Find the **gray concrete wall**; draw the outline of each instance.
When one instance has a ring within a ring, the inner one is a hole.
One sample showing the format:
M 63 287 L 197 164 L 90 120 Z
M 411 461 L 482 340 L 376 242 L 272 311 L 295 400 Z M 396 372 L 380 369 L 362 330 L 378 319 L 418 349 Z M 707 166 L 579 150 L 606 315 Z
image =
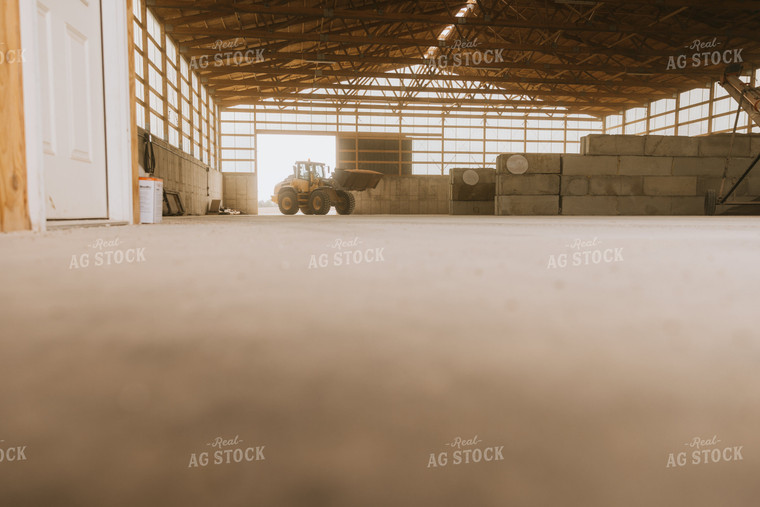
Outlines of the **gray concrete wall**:
M 449 176 L 411 175 L 384 175 L 377 187 L 374 189 L 363 192 L 352 192 L 356 199 L 355 214 L 449 214 Z
M 222 173 L 204 164 L 193 157 L 175 148 L 164 141 L 154 137 L 153 141 L 156 164 L 154 176 L 163 180 L 165 191 L 178 191 L 187 215 L 205 215 L 212 199 L 222 199 L 223 188 Z M 138 128 L 139 144 L 138 158 L 142 170 L 145 145 L 144 136 L 145 130 Z
M 257 182 L 256 175 L 251 173 L 223 172 L 223 199 L 222 203 L 224 207 L 231 208 L 242 212 L 242 213 L 255 215 L 258 214 L 258 201 Z

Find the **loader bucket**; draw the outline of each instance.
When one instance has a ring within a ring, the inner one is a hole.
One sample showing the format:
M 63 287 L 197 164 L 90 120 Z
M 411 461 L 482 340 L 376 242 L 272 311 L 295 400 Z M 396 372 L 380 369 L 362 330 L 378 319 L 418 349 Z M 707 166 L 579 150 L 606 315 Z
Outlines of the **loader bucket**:
M 377 188 L 376 187 L 384 174 L 375 171 L 367 170 L 356 170 L 340 169 L 336 168 L 334 172 L 333 179 L 343 190 L 360 191 Z

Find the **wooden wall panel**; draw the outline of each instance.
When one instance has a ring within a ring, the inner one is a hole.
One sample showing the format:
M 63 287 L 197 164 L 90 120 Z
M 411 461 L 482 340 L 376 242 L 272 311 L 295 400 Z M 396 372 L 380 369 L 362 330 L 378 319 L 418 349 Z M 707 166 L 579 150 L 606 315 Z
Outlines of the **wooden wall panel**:
M 21 50 L 19 8 L 18 0 L 3 0 L 0 4 L 0 50 L 3 54 L 0 58 L 0 231 L 5 232 L 31 229 L 28 201 L 24 124 L 22 60 L 23 54 Z

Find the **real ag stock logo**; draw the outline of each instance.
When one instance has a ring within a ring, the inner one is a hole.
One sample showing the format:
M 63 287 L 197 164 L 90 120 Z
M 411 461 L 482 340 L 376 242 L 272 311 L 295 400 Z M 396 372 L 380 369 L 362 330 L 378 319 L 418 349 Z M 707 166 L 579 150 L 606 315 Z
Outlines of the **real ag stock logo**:
M 194 70 L 207 68 L 210 66 L 218 67 L 227 66 L 238 66 L 264 62 L 264 48 L 250 49 L 245 48 L 245 39 L 236 38 L 232 41 L 217 40 L 210 49 L 217 51 L 214 55 L 204 55 L 197 57 L 192 57 L 190 61 L 190 68 Z
M 743 48 L 722 50 L 717 48 L 723 44 L 717 41 L 717 37 L 710 41 L 703 41 L 699 39 L 695 40 L 685 47 L 685 49 L 692 52 L 690 55 L 684 54 L 669 57 L 666 70 L 684 69 L 689 66 L 693 68 L 722 65 L 726 65 L 734 63 L 743 63 L 744 61 L 741 55 Z
M 709 439 L 703 439 L 699 437 L 695 437 L 684 445 L 693 450 L 689 451 L 684 451 L 676 453 L 669 453 L 667 460 L 666 468 L 678 468 L 690 465 L 712 464 L 723 462 L 728 462 L 743 461 L 742 446 L 718 446 L 721 442 L 716 435 Z
M 455 41 L 450 47 L 452 51 L 450 54 L 442 54 L 437 57 L 431 56 L 424 59 L 424 65 L 428 68 L 434 68 L 459 67 L 463 66 L 467 67 L 474 66 L 487 65 L 504 62 L 503 55 L 504 49 L 488 49 L 484 51 L 476 48 L 479 44 L 478 40 L 470 41 L 460 39 Z
M 365 248 L 358 246 L 362 244 L 358 237 L 354 237 L 353 239 L 349 240 L 336 239 L 327 246 L 335 251 L 331 255 L 327 253 L 312 254 L 309 260 L 308 269 L 326 268 L 331 266 L 335 267 L 382 262 L 384 262 L 384 247 Z
M 7 64 L 13 64 L 22 63 L 26 62 L 26 54 L 25 56 L 26 49 L 8 49 L 6 43 L 0 43 L 0 65 Z
M 593 264 L 607 264 L 621 262 L 623 261 L 623 247 L 605 248 L 601 248 L 602 242 L 597 238 L 585 241 L 578 238 L 566 246 L 571 252 L 554 255 L 550 255 L 548 260 L 547 269 L 565 268 L 569 266 L 575 267 L 586 266 Z
M 205 445 L 211 447 L 213 451 L 204 451 L 197 453 L 191 453 L 188 468 L 204 468 L 210 465 L 223 465 L 245 463 L 249 463 L 266 460 L 264 453 L 265 446 L 246 446 L 242 445 L 243 441 L 237 434 L 234 438 L 226 439 L 220 436 Z
M 80 269 L 92 266 L 98 267 L 125 264 L 141 263 L 146 261 L 145 252 L 145 248 L 116 248 L 122 244 L 118 237 L 113 239 L 107 240 L 100 238 L 87 246 L 96 252 L 86 252 L 78 255 L 73 253 L 70 262 L 69 269 Z
M 444 444 L 450 449 L 445 451 L 437 453 L 430 453 L 427 465 L 427 468 L 434 468 L 445 467 L 450 464 L 454 466 L 474 464 L 483 462 L 486 463 L 495 462 L 504 460 L 503 452 L 504 446 L 479 446 L 483 442 L 477 435 L 472 438 L 468 439 L 457 437 L 451 442 Z
M 9 446 L 5 444 L 5 440 L 0 440 L 0 464 L 27 461 L 26 452 L 27 446 Z

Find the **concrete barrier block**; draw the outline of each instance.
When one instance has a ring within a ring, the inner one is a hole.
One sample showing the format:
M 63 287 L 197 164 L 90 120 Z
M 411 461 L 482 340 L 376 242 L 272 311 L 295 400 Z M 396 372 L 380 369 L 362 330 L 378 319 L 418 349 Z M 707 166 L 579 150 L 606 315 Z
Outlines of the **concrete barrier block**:
M 528 162 L 528 168 L 525 174 L 559 174 L 561 171 L 562 155 L 558 154 L 541 154 L 529 153 L 527 154 L 519 154 L 526 158 Z M 509 158 L 516 154 L 502 154 L 497 157 L 496 172 L 499 174 L 512 174 L 507 167 L 507 162 Z
M 400 191 L 400 180 L 397 178 L 388 179 L 385 183 L 384 188 L 387 194 L 391 196 L 398 196 Z
M 760 173 L 758 173 L 758 177 L 752 177 L 748 178 L 747 182 L 748 186 L 748 194 L 751 196 L 760 197 Z
M 582 196 L 580 197 L 568 196 L 562 198 L 562 215 L 578 215 L 582 216 L 587 215 L 617 215 L 617 208 L 618 198 L 607 196 Z
M 238 200 L 242 199 L 244 200 L 247 198 L 248 194 L 247 189 L 248 191 L 247 186 L 243 180 L 238 179 L 236 183 L 236 193 L 235 193 Z
M 675 157 L 673 165 L 672 174 L 675 176 L 699 176 L 718 177 L 722 176 L 725 164 L 725 158 L 713 157 Z
M 668 215 L 671 213 L 672 201 L 671 197 L 632 196 L 631 196 L 618 197 L 618 213 L 621 215 Z
M 409 196 L 414 197 L 418 197 L 420 192 L 419 193 L 420 183 L 419 178 L 415 177 L 409 177 Z
M 707 190 L 714 190 L 719 194 L 721 194 L 721 186 L 722 178 L 698 178 L 696 195 L 703 196 Z M 753 194 L 750 188 L 750 181 L 746 178 L 737 188 L 734 192 L 734 196 L 742 196 L 753 195 Z M 725 194 L 731 189 L 738 178 L 727 178 L 723 186 L 722 193 Z
M 498 154 L 496 160 L 495 167 L 497 174 L 500 173 L 507 172 L 506 165 L 506 161 L 511 154 Z
M 645 155 L 645 140 L 644 136 L 628 135 L 613 135 L 593 134 L 586 137 L 586 155 Z
M 237 180 L 233 176 L 225 175 L 224 178 L 223 190 L 224 194 L 229 195 L 233 195 L 237 192 L 236 188 L 236 184 Z
M 589 178 L 589 186 L 588 195 L 612 196 L 633 195 L 643 195 L 643 185 L 644 177 L 640 176 L 597 176 Z
M 450 170 L 450 195 L 452 200 L 463 201 L 467 200 L 476 201 L 492 200 L 495 194 L 496 184 L 496 171 L 489 168 L 475 168 L 471 169 L 463 168 L 455 168 Z
M 431 197 L 432 193 L 429 186 L 425 180 L 419 180 L 419 187 L 418 200 L 424 201 Z
M 695 215 L 700 216 L 704 215 L 704 196 L 697 196 L 693 197 L 671 197 L 671 215 Z
M 751 157 L 751 137 L 746 135 L 736 135 L 732 147 L 731 134 L 714 134 L 707 136 L 699 137 L 699 155 L 709 157 L 713 156 L 724 157 L 730 153 L 732 157 Z
M 559 196 L 524 196 L 497 196 L 495 199 L 495 211 L 497 215 L 505 216 L 506 215 L 559 215 Z
M 411 183 L 410 178 L 406 177 L 401 177 L 398 179 L 399 191 L 399 195 L 406 197 L 411 194 Z
M 599 175 L 614 175 L 618 173 L 619 157 L 615 156 L 589 156 L 568 154 L 562 156 L 562 174 L 567 175 L 584 175 L 588 176 Z
M 740 177 L 744 173 L 754 160 L 753 158 L 736 158 L 732 157 L 729 161 L 727 175 L 729 177 Z M 748 175 L 748 177 L 755 175 L 760 175 L 760 161 L 753 168 Z
M 470 185 L 488 183 L 495 183 L 496 174 L 496 170 L 489 168 L 453 168 L 449 170 L 450 183 L 454 185 L 461 184 L 466 184 Z M 463 178 L 466 171 L 468 175 L 468 181 L 466 182 Z M 472 178 L 476 178 L 476 181 L 473 182 Z
M 538 174 L 524 174 L 520 175 L 506 174 L 498 175 L 498 182 L 496 192 L 499 195 L 559 195 L 560 175 Z
M 525 154 L 524 156 L 528 159 L 529 165 L 528 170 L 526 174 L 560 174 L 561 170 L 562 156 L 559 154 Z
M 644 137 L 645 141 L 644 148 L 644 155 L 651 156 L 671 156 L 690 157 L 699 155 L 699 139 L 685 136 L 669 136 L 649 135 Z
M 697 177 L 653 177 L 649 176 L 644 178 L 644 195 L 653 196 L 695 196 L 697 192 Z
M 494 215 L 495 204 L 494 199 L 484 201 L 451 201 L 449 207 L 449 214 L 454 215 Z
M 580 196 L 587 195 L 589 191 L 589 177 L 585 176 L 569 176 L 563 175 L 561 178 L 561 195 L 576 196 Z
M 751 144 L 750 148 L 751 152 L 751 156 L 757 156 L 760 152 L 760 135 L 756 134 L 754 134 L 751 138 Z
M 451 185 L 451 190 L 450 192 L 451 200 L 462 201 L 480 201 L 493 199 L 496 193 L 496 183 L 489 183 L 487 184 L 480 184 L 471 186 L 467 185 Z
M 665 176 L 672 174 L 673 161 L 673 157 L 657 157 L 635 156 L 620 156 L 620 167 L 619 174 L 624 175 L 638 176 L 642 175 Z

